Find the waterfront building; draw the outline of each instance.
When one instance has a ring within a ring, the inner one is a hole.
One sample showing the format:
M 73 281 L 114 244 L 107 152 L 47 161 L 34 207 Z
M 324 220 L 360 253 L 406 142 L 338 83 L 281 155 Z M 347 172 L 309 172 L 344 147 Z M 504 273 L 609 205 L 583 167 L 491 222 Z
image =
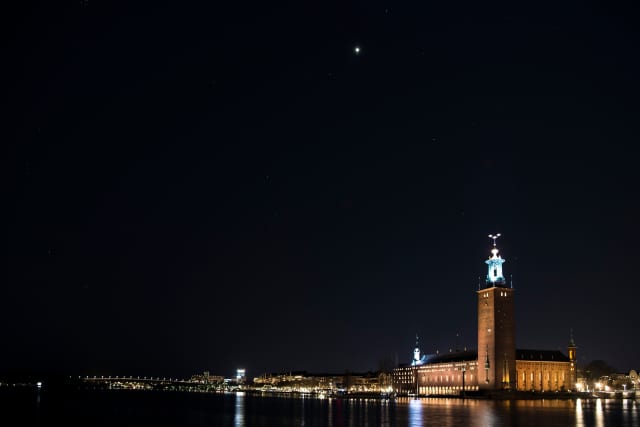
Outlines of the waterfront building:
M 203 384 L 218 384 L 224 382 L 224 377 L 216 375 L 211 375 L 209 371 L 204 371 L 204 374 L 198 374 L 192 375 L 189 381 L 191 382 Z
M 238 385 L 243 384 L 245 383 L 246 375 L 246 370 L 242 368 L 240 368 L 236 370 L 236 376 L 235 378 Z
M 500 255 L 496 243 L 498 234 L 488 236 L 494 240 L 491 255 L 485 262 L 488 268 L 485 282 L 477 291 L 477 310 L 478 346 L 476 351 L 458 351 L 440 355 L 422 355 L 417 342 L 411 363 L 397 367 L 392 373 L 394 388 L 397 392 L 422 395 L 437 394 L 459 394 L 463 392 L 506 390 L 535 391 L 566 391 L 574 389 L 576 382 L 576 347 L 572 336 L 568 348 L 568 357 L 559 351 L 543 350 L 517 349 L 516 344 L 514 301 L 514 290 L 512 284 L 507 284 L 503 274 L 503 266 L 505 259 Z
M 343 374 L 319 373 L 310 373 L 303 371 L 267 374 L 253 379 L 253 387 L 266 391 L 333 394 L 340 393 L 379 393 L 390 392 L 392 388 L 392 382 L 391 377 L 388 373 L 380 372 L 355 373 L 347 372 Z

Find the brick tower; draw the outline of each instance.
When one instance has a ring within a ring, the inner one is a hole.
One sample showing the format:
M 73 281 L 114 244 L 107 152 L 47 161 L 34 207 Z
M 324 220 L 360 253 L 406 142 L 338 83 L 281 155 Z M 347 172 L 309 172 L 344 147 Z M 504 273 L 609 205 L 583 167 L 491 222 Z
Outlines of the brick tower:
M 516 373 L 515 366 L 515 329 L 513 291 L 512 287 L 508 287 L 502 273 L 502 264 L 506 261 L 497 253 L 496 240 L 501 234 L 489 235 L 493 240 L 492 256 L 485 261 L 488 267 L 488 272 L 485 283 L 478 291 L 478 384 L 481 390 L 498 390 L 515 388 Z

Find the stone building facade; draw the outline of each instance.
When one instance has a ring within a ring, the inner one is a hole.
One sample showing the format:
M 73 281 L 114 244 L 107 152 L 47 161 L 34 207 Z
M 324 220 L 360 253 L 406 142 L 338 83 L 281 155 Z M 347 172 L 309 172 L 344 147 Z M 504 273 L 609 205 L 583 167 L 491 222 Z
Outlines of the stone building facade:
M 516 369 L 517 373 L 516 389 L 522 391 L 563 391 L 574 390 L 576 382 L 572 374 L 571 368 L 572 362 L 567 356 L 558 351 L 529 350 L 519 349 L 517 351 Z
M 425 363 L 402 366 L 395 369 L 393 374 L 394 388 L 396 392 L 404 394 L 431 395 L 456 395 L 464 391 L 478 391 L 478 360 L 476 351 L 450 353 L 440 356 L 429 357 Z

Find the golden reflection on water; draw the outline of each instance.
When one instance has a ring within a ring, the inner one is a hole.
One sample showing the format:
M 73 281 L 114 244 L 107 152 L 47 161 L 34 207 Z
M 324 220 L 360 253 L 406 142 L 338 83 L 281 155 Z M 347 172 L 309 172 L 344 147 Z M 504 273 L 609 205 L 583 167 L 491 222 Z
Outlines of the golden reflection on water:
M 478 405 L 479 407 L 473 412 L 476 414 L 472 419 L 471 425 L 480 427 L 481 426 L 494 426 L 498 424 L 498 422 L 495 411 L 495 405 Z
M 486 400 L 482 399 L 429 398 L 415 399 L 400 398 L 395 402 L 400 407 L 405 406 L 409 426 L 428 426 L 432 425 L 449 426 L 468 426 L 477 427 L 511 425 L 539 426 L 541 422 L 548 427 L 554 426 L 601 427 L 608 425 L 623 425 L 640 426 L 639 401 L 632 399 L 575 399 Z
M 368 417 L 368 409 L 369 407 L 368 402 L 366 403 L 365 404 L 363 409 L 364 413 L 363 417 L 364 419 L 364 424 L 367 425 L 369 420 Z
M 385 400 L 383 400 L 381 406 L 382 404 L 380 411 L 380 425 L 381 427 L 385 427 L 391 425 L 391 423 L 389 413 L 389 401 Z
M 595 423 L 596 427 L 603 427 L 604 425 L 604 414 L 602 404 L 602 399 L 598 398 L 596 402 L 595 419 Z
M 498 419 L 496 418 L 494 406 L 486 401 L 443 398 L 427 398 L 423 399 L 398 399 L 397 403 L 408 405 L 408 425 L 412 427 L 436 425 L 443 426 L 456 426 L 461 425 L 475 427 L 484 427 L 498 424 Z
M 582 427 L 585 425 L 584 421 L 584 417 L 582 405 L 582 400 L 578 398 L 575 403 L 576 424 L 576 427 Z
M 550 408 L 560 409 L 573 408 L 575 404 L 575 402 L 571 400 L 561 399 L 528 399 L 526 400 L 514 400 L 510 401 L 516 409 L 529 408 L 533 409 Z
M 356 416 L 352 415 L 355 413 L 357 408 L 355 407 L 356 401 L 354 400 L 349 400 L 347 404 L 350 406 L 350 410 L 349 423 L 349 427 L 354 427 L 355 425 Z
M 639 406 L 640 400 L 630 399 L 605 399 L 591 398 L 571 400 L 567 399 L 554 399 L 546 398 L 523 400 L 506 400 L 442 398 L 399 398 L 395 400 L 365 399 L 325 399 L 299 398 L 294 410 L 297 426 L 327 426 L 331 427 L 364 426 L 372 425 L 377 427 L 404 426 L 418 427 L 423 426 L 466 427 L 509 426 L 514 425 L 526 427 L 564 427 L 568 426 L 585 427 L 602 427 L 610 425 L 640 426 Z M 235 399 L 234 427 L 244 427 L 254 422 L 249 419 L 252 408 L 250 397 L 238 392 Z

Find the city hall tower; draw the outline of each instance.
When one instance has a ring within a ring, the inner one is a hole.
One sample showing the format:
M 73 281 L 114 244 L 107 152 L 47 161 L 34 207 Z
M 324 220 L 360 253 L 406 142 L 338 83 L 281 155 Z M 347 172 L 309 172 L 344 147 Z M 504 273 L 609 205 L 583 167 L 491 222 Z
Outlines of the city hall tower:
M 499 254 L 496 241 L 500 234 L 488 236 L 493 239 L 493 247 L 491 251 L 491 255 L 485 262 L 488 268 L 485 284 L 479 286 L 478 297 L 478 383 L 479 389 L 492 390 L 510 389 L 514 388 L 516 379 L 516 365 L 515 332 L 513 289 L 507 285 L 503 275 L 502 266 L 505 261 Z

